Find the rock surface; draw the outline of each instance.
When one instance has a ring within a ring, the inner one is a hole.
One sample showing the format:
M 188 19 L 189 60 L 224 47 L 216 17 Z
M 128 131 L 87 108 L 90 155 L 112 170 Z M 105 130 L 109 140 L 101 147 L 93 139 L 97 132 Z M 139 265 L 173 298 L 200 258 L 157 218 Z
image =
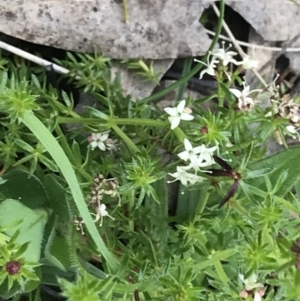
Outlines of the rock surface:
M 111 58 L 124 59 L 132 58 L 157 59 L 197 56 L 204 54 L 210 45 L 210 40 L 205 32 L 204 28 L 198 21 L 204 9 L 209 5 L 209 1 L 189 0 L 170 0 L 166 1 L 158 0 L 127 0 L 129 19 L 128 23 L 124 23 L 124 12 L 121 0 L 102 0 L 88 1 L 62 0 L 56 1 L 34 0 L 27 1 L 23 0 L 1 0 L 0 9 L 0 31 L 13 36 L 32 42 L 64 49 L 83 52 L 92 52 L 96 50 Z
M 290 40 L 300 32 L 299 20 L 300 14 L 300 6 L 289 0 L 245 0 L 241 1 L 231 0 L 227 0 L 226 4 L 243 16 L 260 35 L 267 41 L 286 41 Z
M 145 79 L 137 74 L 134 70 L 132 70 L 125 68 L 119 64 L 114 63 L 112 67 L 112 73 L 115 77 L 115 75 L 119 74 L 124 95 L 130 95 L 133 102 L 138 99 L 142 99 L 148 97 L 153 91 L 157 84 L 152 81 L 145 82 Z M 164 60 L 155 60 L 153 63 L 153 68 L 155 71 L 155 73 L 160 72 L 158 78 L 159 81 L 166 71 L 170 68 L 174 60 L 170 59 L 166 59 Z

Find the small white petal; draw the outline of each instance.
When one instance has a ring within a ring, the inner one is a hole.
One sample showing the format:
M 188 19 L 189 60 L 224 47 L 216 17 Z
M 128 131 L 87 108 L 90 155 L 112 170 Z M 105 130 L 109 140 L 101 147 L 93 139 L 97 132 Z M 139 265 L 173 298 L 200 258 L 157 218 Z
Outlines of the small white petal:
M 195 154 L 199 154 L 201 152 L 205 150 L 205 146 L 203 143 L 202 145 L 195 147 L 193 150 Z
M 90 143 L 92 150 L 93 150 L 98 147 L 98 142 L 97 141 L 93 141 Z
M 177 112 L 179 113 L 180 111 L 180 113 L 184 111 L 185 106 L 186 102 L 187 101 L 183 100 L 181 101 L 180 101 L 177 107 Z
M 176 116 L 177 115 L 177 111 L 176 108 L 166 107 L 168 108 L 164 108 L 164 111 L 171 116 Z
M 290 133 L 295 134 L 297 133 L 297 131 L 293 125 L 290 125 L 286 126 L 286 128 Z
M 180 119 L 181 121 L 180 117 L 175 116 L 177 117 L 173 117 L 171 123 L 171 129 L 174 130 L 177 126 L 178 128 L 179 123 L 180 125 Z
M 242 94 L 240 90 L 236 89 L 229 89 L 232 94 L 233 94 L 238 98 L 240 98 Z
M 194 116 L 190 115 L 191 114 L 182 113 L 180 119 L 182 120 L 189 121 L 194 119 Z
M 184 151 L 178 154 L 178 156 L 179 158 L 185 161 L 189 160 L 190 156 L 189 152 L 185 151 Z
M 184 144 L 186 151 L 191 151 L 193 149 L 192 145 L 189 140 L 185 138 L 184 140 Z
M 254 297 L 254 301 L 261 301 L 262 299 L 259 293 L 257 292 L 255 292 Z
M 192 112 L 192 111 L 189 107 L 185 107 L 187 108 L 184 108 L 184 110 L 182 114 L 185 113 L 185 114 L 189 114 L 189 116 Z
M 269 111 L 266 115 L 265 113 L 265 117 L 271 117 L 273 115 L 272 111 Z
M 239 274 L 240 275 L 238 275 L 240 279 L 244 284 L 244 281 L 245 279 L 243 274 Z
M 107 150 L 106 149 L 106 147 L 104 143 L 102 142 L 98 142 L 97 146 L 103 151 Z
M 106 141 L 108 139 L 109 135 L 109 133 L 107 132 L 105 133 L 103 133 L 101 139 L 100 137 L 100 141 Z
M 200 73 L 199 79 L 203 79 L 202 78 L 205 73 L 207 73 L 207 69 L 203 69 Z

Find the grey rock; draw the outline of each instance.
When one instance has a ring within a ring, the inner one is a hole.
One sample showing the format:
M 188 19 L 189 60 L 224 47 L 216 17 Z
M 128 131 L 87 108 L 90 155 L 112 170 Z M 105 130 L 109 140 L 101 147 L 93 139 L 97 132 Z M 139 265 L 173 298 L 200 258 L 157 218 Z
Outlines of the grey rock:
M 267 41 L 289 41 L 300 32 L 299 20 L 300 12 L 300 6 L 289 0 L 245 0 L 241 1 L 231 0 L 227 0 L 226 4 L 243 16 L 260 35 Z
M 142 99 L 148 97 L 153 91 L 157 84 L 152 81 L 145 82 L 145 79 L 139 75 L 133 70 L 130 70 L 119 64 L 114 63 L 112 67 L 112 73 L 114 78 L 118 74 L 120 78 L 123 91 L 123 95 L 130 95 L 133 102 L 138 99 Z M 158 81 L 171 66 L 174 60 L 170 59 L 166 59 L 164 60 L 155 60 L 153 63 L 153 68 L 155 73 L 159 72 Z M 149 62 L 145 61 L 146 65 Z
M 170 0 L 166 1 L 158 0 L 127 0 L 129 19 L 129 23 L 124 22 L 122 1 L 114 0 L 79 1 L 69 0 L 49 1 L 39 0 L 23 1 L 1 0 L 0 9 L 0 20 L 1 32 L 32 42 L 64 49 L 82 52 L 91 52 L 95 50 L 111 58 L 123 59 L 130 58 L 161 59 L 203 55 L 211 44 L 203 26 L 198 21 L 203 11 L 209 4 L 209 0 Z

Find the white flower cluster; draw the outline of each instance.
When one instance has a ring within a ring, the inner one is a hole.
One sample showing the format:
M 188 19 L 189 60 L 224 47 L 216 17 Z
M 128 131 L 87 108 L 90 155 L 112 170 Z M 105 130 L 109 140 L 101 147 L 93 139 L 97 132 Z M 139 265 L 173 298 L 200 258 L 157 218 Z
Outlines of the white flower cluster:
M 253 100 L 253 98 L 249 97 L 250 94 L 261 91 L 262 90 L 258 89 L 250 91 L 250 86 L 247 86 L 244 81 L 243 84 L 244 88 L 242 91 L 233 88 L 229 89 L 234 96 L 238 99 L 238 106 L 241 111 L 249 111 L 256 105 L 256 101 Z
M 110 150 L 117 150 L 116 146 L 115 145 L 116 141 L 112 140 L 114 139 L 109 138 L 109 131 L 101 133 L 92 133 L 91 136 L 88 137 L 88 142 L 89 140 L 92 150 L 93 150 L 98 147 L 99 149 L 103 151 Z
M 240 292 L 240 296 L 241 298 L 249 300 L 249 296 L 253 296 L 254 297 L 254 301 L 261 301 L 262 299 L 262 297 L 265 293 L 264 285 L 262 283 L 258 283 L 257 280 L 258 280 L 258 276 L 254 273 L 249 278 L 245 279 L 244 275 L 240 274 L 239 273 L 239 277 L 244 284 L 246 288 L 241 291 Z
M 183 100 L 182 101 L 181 100 L 176 108 L 172 108 L 170 107 L 164 108 L 165 112 L 171 116 L 167 117 L 171 124 L 171 129 L 174 130 L 179 125 L 181 120 L 184 120 L 189 121 L 194 119 L 194 116 L 191 115 L 192 111 L 190 108 L 186 107 L 185 108 L 186 102 L 187 101 Z
M 258 61 L 251 58 L 249 57 L 251 56 L 246 55 L 241 62 L 236 61 L 233 57 L 237 55 L 237 53 L 233 51 L 228 51 L 228 50 L 232 45 L 228 46 L 230 47 L 226 49 L 224 47 L 224 41 L 223 43 L 223 47 L 215 50 L 209 53 L 208 57 L 207 64 L 203 62 L 196 59 L 194 60 L 203 64 L 208 68 L 203 69 L 200 74 L 200 79 L 202 78 L 205 73 L 211 75 L 211 76 L 215 76 L 215 69 L 218 63 L 221 62 L 223 66 L 227 66 L 230 62 L 236 65 L 241 65 L 243 69 L 256 69 L 258 66 Z
M 191 143 L 188 139 L 184 139 L 184 143 L 185 151 L 178 154 L 179 158 L 185 161 L 189 161 L 189 166 L 177 166 L 177 171 L 174 173 L 169 173 L 169 175 L 175 178 L 173 181 L 169 181 L 169 183 L 179 180 L 186 187 L 190 181 L 190 184 L 194 184 L 203 180 L 203 178 L 195 173 L 201 170 L 202 167 L 207 167 L 214 164 L 213 153 L 219 146 L 208 148 L 203 144 L 194 148 Z M 192 169 L 196 172 L 193 173 L 188 173 L 187 171 Z

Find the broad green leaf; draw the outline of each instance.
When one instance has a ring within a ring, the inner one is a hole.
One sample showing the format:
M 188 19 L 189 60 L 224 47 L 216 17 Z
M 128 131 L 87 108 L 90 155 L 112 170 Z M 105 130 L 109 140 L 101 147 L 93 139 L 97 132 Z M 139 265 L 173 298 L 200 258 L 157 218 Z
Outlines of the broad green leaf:
M 183 215 L 190 216 L 194 216 L 197 211 L 197 209 L 202 210 L 201 207 L 203 208 L 206 204 L 207 200 L 207 195 L 206 190 L 205 188 L 201 188 L 193 190 L 188 190 L 183 193 L 181 189 L 184 188 L 181 184 L 178 193 L 177 206 L 177 210 L 176 215 L 179 216 L 185 216 Z
M 45 251 L 45 255 L 47 260 L 57 267 L 64 271 L 66 271 L 70 268 L 71 264 L 69 253 L 69 247 L 67 241 L 64 237 L 60 236 L 57 235 L 56 230 L 57 229 L 53 228 L 53 231 L 50 236 Z
M 7 227 L 6 233 L 10 236 L 14 235 L 16 231 L 19 231 L 19 234 L 16 239 L 15 242 L 19 244 L 23 244 L 29 242 L 28 248 L 25 251 L 22 256 L 28 261 L 35 262 L 39 262 L 40 256 L 40 251 L 43 234 L 44 227 L 46 223 L 47 219 L 47 213 L 43 210 L 36 210 L 34 211 L 16 200 L 8 199 L 1 203 L 0 208 L 0 227 Z M 23 222 L 17 223 L 14 227 L 9 226 L 19 220 Z
M 0 192 L 7 198 L 18 200 L 23 204 L 28 207 L 32 209 L 36 209 L 45 207 L 48 201 L 48 197 L 46 193 L 43 185 L 39 179 L 35 175 L 30 175 L 27 171 L 17 170 L 11 170 L 4 175 L 3 179 L 7 181 L 0 186 Z
M 264 168 L 274 168 L 274 171 L 268 174 L 270 181 L 274 186 L 277 181 L 277 179 L 281 176 L 283 172 L 287 172 L 287 178 L 276 193 L 276 195 L 280 196 L 284 196 L 297 182 L 300 178 L 300 169 L 297 163 L 300 157 L 300 146 L 295 146 L 261 160 L 251 164 L 248 166 L 251 171 L 260 170 Z M 264 190 L 266 186 L 264 178 L 256 178 L 248 181 L 252 185 Z
M 57 141 L 49 131 L 44 125 L 32 112 L 28 111 L 23 115 L 23 122 L 32 132 L 50 154 L 62 173 L 69 186 L 76 205 L 78 209 L 79 213 L 83 219 L 91 237 L 94 241 L 99 251 L 107 261 L 108 265 L 114 269 L 117 269 L 117 262 L 114 256 L 106 247 L 89 212 L 73 168 L 69 160 L 66 155 Z
M 62 186 L 60 184 L 57 180 L 54 175 L 50 174 L 47 174 L 44 179 L 44 185 L 46 190 L 49 197 L 50 205 L 54 212 L 61 220 L 65 221 L 69 221 L 70 219 L 70 209 L 66 196 L 66 189 Z

